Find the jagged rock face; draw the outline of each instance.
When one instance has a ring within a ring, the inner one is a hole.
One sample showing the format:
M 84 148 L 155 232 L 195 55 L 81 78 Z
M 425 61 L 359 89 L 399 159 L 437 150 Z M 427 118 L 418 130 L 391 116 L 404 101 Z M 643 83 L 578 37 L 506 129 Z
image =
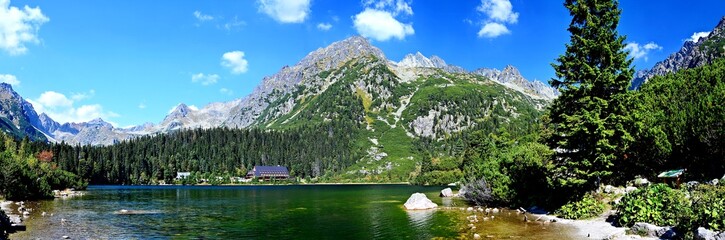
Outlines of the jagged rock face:
M 555 89 L 539 81 L 527 81 L 514 66 L 508 65 L 501 71 L 497 69 L 481 68 L 475 70 L 471 73 L 480 75 L 497 82 L 505 86 L 513 89 L 538 99 L 543 99 L 550 100 L 558 97 L 560 93 Z
M 247 127 L 253 124 L 270 103 L 291 92 L 296 89 L 299 85 L 305 81 L 312 83 L 313 87 L 318 87 L 326 83 L 314 79 L 318 74 L 338 68 L 352 59 L 367 56 L 373 56 L 379 59 L 386 59 L 382 51 L 374 47 L 363 37 L 356 36 L 334 43 L 327 47 L 319 49 L 310 53 L 298 63 L 291 67 L 286 66 L 280 70 L 277 74 L 264 78 L 261 84 L 247 97 L 243 99 L 238 106 L 233 108 L 230 114 L 230 118 L 225 121 L 224 125 L 232 127 Z
M 661 76 L 684 69 L 688 69 L 710 64 L 714 59 L 725 56 L 725 47 L 722 49 L 711 49 L 707 47 L 713 43 L 722 43 L 725 39 L 725 17 L 723 17 L 719 23 L 711 33 L 707 37 L 701 38 L 696 42 L 690 41 L 685 42 L 683 46 L 679 51 L 672 54 L 666 59 L 655 64 L 651 69 L 638 71 L 635 76 L 632 82 L 631 89 L 637 89 L 648 80 L 655 76 Z
M 387 60 L 381 50 L 371 45 L 364 37 L 352 37 L 311 52 L 295 65 L 282 67 L 276 74 L 264 78 L 251 94 L 244 98 L 226 102 L 212 103 L 199 110 L 181 103 L 157 125 L 151 123 L 125 128 L 117 128 L 100 119 L 85 123 L 69 123 L 59 124 L 46 115 L 37 116 L 33 109 L 24 114 L 53 141 L 74 144 L 106 145 L 143 135 L 162 133 L 184 129 L 221 127 L 244 128 L 252 126 L 267 127 L 273 124 L 279 125 L 294 120 L 293 110 L 305 101 L 325 93 L 333 85 L 344 80 L 346 91 L 360 98 L 371 99 L 364 111 L 376 113 L 376 118 L 363 119 L 366 113 L 358 112 L 361 124 L 367 122 L 369 130 L 374 131 L 370 122 L 383 121 L 391 127 L 401 126 L 410 137 L 428 137 L 438 139 L 450 133 L 462 131 L 474 125 L 473 117 L 445 111 L 453 106 L 441 106 L 412 119 L 403 119 L 403 114 L 417 88 L 403 91 L 402 95 L 398 86 L 428 76 L 440 76 L 443 72 L 475 81 L 481 81 L 463 68 L 448 64 L 438 56 L 425 57 L 422 53 L 410 54 L 398 63 Z M 491 69 L 481 69 L 473 71 L 503 85 L 539 99 L 550 99 L 556 96 L 551 89 L 539 82 L 528 82 L 514 67 L 507 67 L 502 71 Z M 340 115 L 335 112 L 316 112 L 317 116 L 327 121 L 334 119 Z M 452 82 L 438 87 L 454 86 Z M 349 78 L 350 74 L 356 76 L 352 82 Z M 285 115 L 285 121 L 276 121 Z
M 12 86 L 6 83 L 0 83 L 0 127 L 7 133 L 16 137 L 28 136 L 31 140 L 46 140 L 47 138 L 43 133 L 40 124 L 40 119 L 32 105 L 24 99 L 12 89 Z

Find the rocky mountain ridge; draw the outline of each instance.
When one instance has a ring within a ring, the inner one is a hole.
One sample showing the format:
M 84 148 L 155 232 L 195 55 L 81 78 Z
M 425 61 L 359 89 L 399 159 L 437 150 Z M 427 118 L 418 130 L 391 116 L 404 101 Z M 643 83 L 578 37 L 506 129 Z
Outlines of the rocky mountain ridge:
M 670 55 L 666 59 L 655 64 L 651 69 L 638 71 L 635 76 L 632 82 L 631 89 L 637 89 L 648 80 L 655 76 L 661 76 L 684 69 L 699 67 L 711 63 L 715 58 L 725 57 L 725 18 L 724 16 L 708 36 L 699 38 L 695 41 L 686 41 L 680 50 Z
M 420 53 L 410 54 L 398 62 L 388 60 L 381 50 L 371 45 L 366 38 L 355 36 L 316 50 L 310 53 L 295 65 L 282 67 L 279 72 L 264 78 L 251 94 L 243 98 L 227 102 L 212 103 L 200 109 L 193 108 L 181 103 L 157 124 L 146 123 L 142 125 L 125 128 L 117 128 L 99 118 L 85 123 L 58 123 L 45 114 L 37 115 L 29 103 L 28 122 L 51 141 L 75 144 L 97 144 L 106 145 L 143 135 L 163 133 L 183 129 L 208 128 L 225 126 L 233 128 L 264 127 L 282 123 L 278 119 L 291 113 L 302 102 L 316 97 L 345 77 L 352 61 L 370 65 L 363 68 L 368 70 L 367 76 L 359 76 L 359 80 L 351 87 L 361 97 L 379 98 L 383 103 L 370 111 L 381 111 L 385 109 L 397 109 L 398 119 L 404 108 L 403 99 L 394 99 L 393 89 L 398 85 L 413 81 L 422 77 L 439 76 L 441 72 L 452 74 L 477 75 L 488 78 L 492 81 L 536 99 L 548 100 L 556 97 L 556 91 L 540 82 L 526 80 L 513 66 L 508 66 L 502 71 L 491 69 L 481 69 L 470 72 L 458 66 L 448 64 L 438 56 L 426 57 Z M 463 124 L 470 126 L 470 118 L 465 124 L 459 121 L 467 116 L 459 116 L 455 120 L 449 116 L 449 125 L 444 129 L 459 131 L 465 128 L 457 125 Z M 435 135 L 433 130 L 418 127 L 409 131 L 411 135 L 430 137 Z M 433 122 L 440 116 L 433 114 L 424 118 Z M 389 69 L 390 71 L 377 70 L 373 76 L 370 69 Z M 393 85 L 380 85 L 381 80 Z M 371 80 L 361 80 L 369 76 Z M 355 59 L 371 59 L 361 61 Z

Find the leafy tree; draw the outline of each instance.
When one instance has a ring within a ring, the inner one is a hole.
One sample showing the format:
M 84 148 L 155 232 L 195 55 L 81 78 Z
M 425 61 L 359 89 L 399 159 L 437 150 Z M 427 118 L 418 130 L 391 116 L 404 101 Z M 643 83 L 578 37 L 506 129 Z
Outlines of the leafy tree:
M 568 29 L 571 34 L 570 42 L 566 46 L 566 52 L 557 59 L 557 63 L 553 64 L 557 78 L 551 80 L 550 84 L 562 93 L 548 108 L 547 125 L 550 133 L 545 140 L 548 146 L 555 150 L 553 181 L 563 189 L 574 190 L 574 196 L 579 197 L 584 192 L 595 187 L 600 180 L 606 181 L 612 173 L 614 165 L 624 160 L 624 152 L 633 138 L 627 130 L 631 122 L 630 117 L 626 114 L 627 90 L 633 74 L 631 63 L 624 48 L 625 37 L 618 34 L 617 29 L 620 12 L 617 1 L 589 0 L 566 0 L 564 4 L 573 18 Z

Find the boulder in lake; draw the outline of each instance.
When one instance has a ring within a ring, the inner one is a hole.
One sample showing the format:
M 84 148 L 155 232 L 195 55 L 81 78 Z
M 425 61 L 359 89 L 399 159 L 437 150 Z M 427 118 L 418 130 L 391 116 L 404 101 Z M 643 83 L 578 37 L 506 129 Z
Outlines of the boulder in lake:
M 429 199 L 422 193 L 415 193 L 411 195 L 411 197 L 405 202 L 404 207 L 408 210 L 417 210 L 432 209 L 437 207 L 437 204 L 434 203 Z
M 440 197 L 450 197 L 454 196 L 454 195 L 451 188 L 446 188 L 442 190 L 441 189 Z

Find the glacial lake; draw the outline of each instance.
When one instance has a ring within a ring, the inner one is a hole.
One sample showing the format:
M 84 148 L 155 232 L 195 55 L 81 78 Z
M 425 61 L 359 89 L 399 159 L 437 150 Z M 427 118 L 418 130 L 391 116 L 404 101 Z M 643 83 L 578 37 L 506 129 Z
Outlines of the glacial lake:
M 290 186 L 89 186 L 85 194 L 78 197 L 27 203 L 27 207 L 34 209 L 29 217 L 24 219 L 29 231 L 12 234 L 10 239 L 61 239 L 64 235 L 73 239 L 392 239 L 473 238 L 465 217 L 472 214 L 459 210 L 469 204 L 458 199 L 444 199 L 437 196 L 443 187 L 427 187 L 404 185 L 294 185 Z M 573 239 L 570 235 L 571 229 L 563 225 L 526 223 L 510 211 L 500 213 L 496 219 L 477 224 L 477 232 L 485 238 L 502 239 Z M 417 192 L 424 193 L 442 208 L 432 211 L 405 211 L 402 205 L 411 194 Z M 125 209 L 135 214 L 118 214 L 121 209 Z

